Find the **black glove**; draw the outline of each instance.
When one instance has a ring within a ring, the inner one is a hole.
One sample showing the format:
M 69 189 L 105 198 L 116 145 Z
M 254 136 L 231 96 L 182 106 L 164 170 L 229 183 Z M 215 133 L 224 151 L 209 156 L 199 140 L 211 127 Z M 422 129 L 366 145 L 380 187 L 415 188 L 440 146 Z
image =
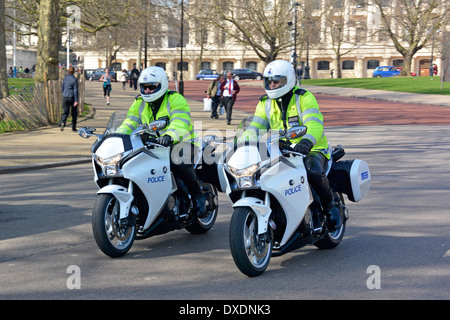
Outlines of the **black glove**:
M 158 138 L 158 143 L 161 144 L 161 145 L 166 147 L 173 143 L 173 140 L 171 136 L 167 135 L 164 135 Z
M 310 140 L 306 139 L 302 139 L 300 142 L 295 145 L 294 150 L 294 151 L 302 154 L 306 156 L 307 155 L 308 155 L 311 150 L 313 146 L 313 144 Z

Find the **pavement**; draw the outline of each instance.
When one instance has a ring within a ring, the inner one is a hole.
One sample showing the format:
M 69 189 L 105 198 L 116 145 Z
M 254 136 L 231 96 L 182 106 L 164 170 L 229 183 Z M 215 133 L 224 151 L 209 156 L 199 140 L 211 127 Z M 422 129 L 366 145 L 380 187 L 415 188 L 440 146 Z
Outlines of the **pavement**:
M 70 165 L 91 162 L 91 156 L 90 149 L 96 138 L 92 137 L 88 139 L 81 138 L 78 134 L 71 131 L 70 123 L 67 123 L 66 129 L 62 132 L 58 126 L 49 126 L 30 131 L 0 134 L 0 144 L 2 151 L 0 155 L 0 174 L 4 174 L 27 170 Z M 128 87 L 124 91 L 119 83 L 113 83 L 113 88 L 111 94 L 111 105 L 107 105 L 103 97 L 101 82 L 86 82 L 86 103 L 90 104 L 91 110 L 87 116 L 79 119 L 78 128 L 86 126 L 97 129 L 97 132 L 103 132 L 113 111 L 127 111 L 138 92 Z M 450 107 L 450 97 L 443 95 L 432 95 L 358 89 L 309 86 L 301 86 L 316 94 L 323 94 L 411 103 L 443 106 Z M 190 99 L 187 99 L 191 110 L 191 116 L 194 123 L 194 127 L 201 135 L 212 134 L 230 137 L 233 133 L 242 118 L 251 115 L 234 107 L 233 118 L 231 125 L 227 125 L 224 115 L 217 120 L 210 118 L 210 111 L 203 111 L 203 102 Z M 261 86 L 260 82 L 250 82 L 239 82 L 245 86 Z

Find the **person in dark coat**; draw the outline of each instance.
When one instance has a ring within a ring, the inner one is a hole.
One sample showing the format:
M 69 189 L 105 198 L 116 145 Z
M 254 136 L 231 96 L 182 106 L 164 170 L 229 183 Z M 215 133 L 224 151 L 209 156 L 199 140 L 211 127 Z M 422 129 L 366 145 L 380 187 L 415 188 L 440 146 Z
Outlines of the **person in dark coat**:
M 136 68 L 136 64 L 134 64 L 130 74 L 130 88 L 134 87 L 134 90 L 137 90 L 137 85 L 138 79 L 140 75 L 140 71 Z
M 237 95 L 241 89 L 235 79 L 234 81 L 232 72 L 228 72 L 226 80 L 221 83 L 220 88 L 222 95 L 222 102 L 226 110 L 227 125 L 230 125 L 232 118 L 232 109 L 234 104 L 236 100 Z
M 76 126 L 77 122 L 78 110 L 78 79 L 74 75 L 75 68 L 72 66 L 68 68 L 68 73 L 63 80 L 62 85 L 62 94 L 63 100 L 62 104 L 63 112 L 59 125 L 62 131 L 64 130 L 69 113 L 70 111 L 72 118 L 72 131 L 75 132 L 77 131 Z

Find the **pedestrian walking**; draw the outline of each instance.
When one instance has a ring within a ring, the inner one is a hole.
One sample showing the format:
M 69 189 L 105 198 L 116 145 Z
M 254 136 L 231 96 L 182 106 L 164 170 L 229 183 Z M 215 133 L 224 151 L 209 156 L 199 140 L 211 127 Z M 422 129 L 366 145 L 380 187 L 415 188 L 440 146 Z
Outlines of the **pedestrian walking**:
M 103 82 L 103 88 L 104 98 L 106 98 L 106 104 L 109 105 L 110 103 L 110 93 L 112 88 L 111 85 L 112 77 L 109 72 L 109 70 L 107 67 L 105 70 L 105 74 L 103 74 L 99 80 L 99 81 Z
M 70 111 L 72 119 L 72 131 L 77 133 L 76 123 L 77 125 L 78 107 L 78 79 L 74 75 L 74 67 L 68 67 L 68 74 L 64 78 L 62 84 L 62 93 L 63 101 L 62 105 L 63 111 L 60 122 L 59 121 L 60 130 L 63 131 Z
M 125 90 L 125 86 L 127 81 L 127 76 L 126 69 L 124 69 L 123 68 L 122 73 L 120 77 L 120 81 L 122 82 L 122 89 Z
M 217 78 L 217 79 L 212 80 L 207 90 L 207 98 L 209 98 L 212 100 L 211 107 L 211 118 L 213 118 L 218 119 L 219 117 L 217 110 L 220 104 L 221 100 L 221 94 L 222 92 L 220 88 L 220 84 L 222 83 L 223 79 L 223 75 L 219 74 Z
M 237 95 L 240 90 L 240 88 L 236 80 L 234 80 L 231 72 L 227 72 L 227 79 L 221 82 L 220 89 L 222 92 L 222 102 L 226 110 L 227 125 L 230 125 L 232 118 L 232 109 L 234 104 L 236 100 Z
M 140 75 L 140 71 L 136 68 L 136 64 L 134 64 L 133 67 L 132 71 L 131 69 L 130 80 L 130 88 L 134 87 L 134 90 L 137 90 L 137 82 Z

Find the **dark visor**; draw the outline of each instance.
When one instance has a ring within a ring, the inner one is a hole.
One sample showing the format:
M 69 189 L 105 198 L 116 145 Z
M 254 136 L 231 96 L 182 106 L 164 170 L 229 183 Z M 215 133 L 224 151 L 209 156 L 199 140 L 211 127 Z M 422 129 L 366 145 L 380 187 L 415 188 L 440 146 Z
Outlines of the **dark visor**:
M 151 93 L 153 93 L 158 92 L 161 87 L 161 83 L 157 82 L 155 83 L 146 83 L 140 84 L 141 89 L 141 93 L 144 94 L 145 94 L 145 90 L 149 89 L 150 90 L 157 90 Z
M 271 90 L 270 85 L 273 81 L 274 84 L 279 84 L 276 89 L 277 89 L 283 86 L 287 83 L 287 78 L 286 76 L 276 75 L 275 76 L 265 77 L 264 78 L 264 83 L 265 89 L 270 90 Z M 274 87 L 273 89 L 275 89 Z

